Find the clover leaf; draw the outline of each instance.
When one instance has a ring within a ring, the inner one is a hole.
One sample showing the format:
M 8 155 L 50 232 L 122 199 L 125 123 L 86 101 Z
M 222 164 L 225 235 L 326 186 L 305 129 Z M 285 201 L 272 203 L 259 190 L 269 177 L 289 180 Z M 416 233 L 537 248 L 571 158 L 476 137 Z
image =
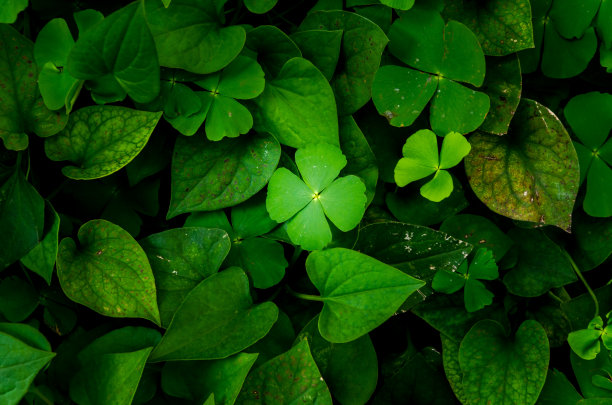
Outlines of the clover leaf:
M 483 283 L 477 280 L 493 280 L 497 279 L 499 275 L 497 266 L 493 257 L 493 253 L 490 249 L 480 248 L 476 253 L 470 265 L 465 261 L 460 265 L 456 272 L 442 269 L 437 272 L 434 277 L 432 282 L 432 286 L 434 290 L 448 294 L 456 292 L 463 287 L 464 293 L 465 307 L 468 312 L 475 312 L 491 304 L 494 294 L 487 290 Z
M 332 239 L 331 229 L 326 217 L 341 231 L 346 232 L 356 227 L 364 215 L 366 199 L 364 182 L 358 177 L 353 175 L 336 178 L 348 162 L 339 148 L 328 144 L 315 144 L 296 150 L 295 162 L 302 177 L 301 179 L 286 168 L 278 168 L 269 180 L 266 207 L 272 219 L 280 223 L 287 221 L 287 232 L 291 241 L 307 250 L 316 250 L 324 248 Z
M 420 190 L 422 196 L 434 202 L 438 202 L 450 196 L 453 189 L 452 175 L 445 170 L 455 166 L 470 152 L 471 146 L 464 136 L 456 132 L 451 132 L 444 138 L 441 153 L 438 155 L 438 146 L 436 134 L 430 130 L 424 129 L 417 132 L 408 138 L 402 149 L 404 157 L 399 160 L 395 168 L 395 181 L 399 187 L 403 187 L 414 181 L 422 179 L 430 175 L 435 174 L 432 180 L 423 185 Z
M 604 323 L 600 315 L 595 316 L 589 323 L 586 329 L 577 330 L 569 333 L 567 340 L 574 353 L 583 359 L 587 360 L 591 360 L 595 359 L 601 350 L 601 342 L 607 350 L 612 350 L 612 325 L 610 322 L 611 310 L 606 316 L 607 320 L 607 324 L 604 328 Z
M 583 205 L 585 212 L 591 216 L 598 217 L 612 217 L 612 139 L 608 136 L 612 128 L 612 94 L 591 92 L 576 96 L 569 101 L 565 108 L 564 113 L 567 120 L 574 133 L 580 142 L 574 142 L 580 166 L 580 179 L 581 185 L 586 178 L 586 194 Z

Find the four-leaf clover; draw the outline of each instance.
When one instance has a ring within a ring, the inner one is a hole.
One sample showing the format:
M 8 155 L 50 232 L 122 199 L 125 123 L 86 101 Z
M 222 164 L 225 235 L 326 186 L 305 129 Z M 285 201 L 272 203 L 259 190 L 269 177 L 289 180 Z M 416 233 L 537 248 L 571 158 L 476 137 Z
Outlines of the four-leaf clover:
M 280 223 L 287 221 L 287 233 L 292 242 L 307 250 L 316 250 L 324 248 L 332 239 L 331 229 L 326 217 L 339 229 L 345 233 L 359 224 L 365 211 L 366 198 L 365 193 L 365 186 L 361 179 L 353 175 L 337 178 L 340 172 L 347 165 L 347 160 L 339 148 L 328 144 L 315 144 L 296 150 L 295 162 L 302 177 L 301 179 L 286 168 L 278 168 L 269 181 L 266 207 L 272 219 Z
M 607 217 L 612 216 L 612 160 L 612 138 L 608 139 L 608 135 L 612 129 L 612 95 L 593 92 L 576 96 L 571 99 L 565 107 L 564 114 L 570 126 L 577 137 L 582 143 L 574 142 L 580 165 L 580 184 L 586 179 L 586 194 L 583 205 L 584 211 L 591 216 L 598 217 Z
M 490 292 L 480 280 L 494 280 L 498 278 L 498 269 L 491 250 L 480 248 L 476 253 L 474 258 L 468 268 L 467 260 L 460 265 L 456 272 L 445 270 L 440 270 L 436 272 L 432 282 L 432 287 L 435 291 L 451 294 L 458 291 L 463 287 L 465 305 L 467 312 L 475 312 L 491 304 L 494 294 Z
M 451 132 L 444 137 L 441 153 L 438 153 L 437 136 L 430 130 L 425 129 L 417 132 L 408 138 L 402 149 L 403 158 L 399 160 L 395 168 L 395 182 L 401 187 L 435 173 L 433 179 L 421 187 L 420 191 L 422 196 L 437 203 L 451 195 L 453 188 L 452 176 L 445 170 L 455 166 L 469 153 L 471 146 L 464 136 L 456 132 Z

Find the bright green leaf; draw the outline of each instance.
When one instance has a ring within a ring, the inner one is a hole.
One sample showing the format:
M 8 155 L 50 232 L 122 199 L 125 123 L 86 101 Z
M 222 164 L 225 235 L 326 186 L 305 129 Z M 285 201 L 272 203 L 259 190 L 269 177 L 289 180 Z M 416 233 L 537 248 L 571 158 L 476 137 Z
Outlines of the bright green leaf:
M 585 329 L 571 332 L 567 337 L 568 343 L 574 352 L 580 357 L 586 360 L 591 360 L 595 359 L 600 351 L 600 338 L 602 334 L 602 330 Z
M 168 219 L 183 213 L 197 211 L 210 211 L 231 206 L 244 201 L 254 195 L 264 187 L 274 172 L 280 157 L 280 145 L 272 136 L 251 134 L 234 139 L 227 139 L 217 142 L 207 141 L 201 133 L 191 137 L 179 137 L 176 142 L 172 164 L 172 185 L 170 207 L 167 215 Z
M 65 294 L 71 299 L 107 316 L 118 317 L 138 317 L 147 319 L 159 324 L 160 318 L 156 298 L 156 289 L 152 271 L 145 253 L 135 240 L 123 229 L 105 220 L 93 220 L 84 224 L 78 231 L 79 246 L 72 238 L 65 238 L 60 242 L 57 262 L 58 278 Z
M 322 336 L 330 342 L 339 343 L 351 342 L 380 325 L 391 316 L 406 299 L 425 283 L 362 253 L 342 248 L 334 248 L 329 250 L 314 252 L 307 257 L 306 266 L 309 278 L 321 294 L 324 306 L 319 319 L 319 330 Z
M 28 5 L 28 0 L 7 0 L 3 5 L 3 6 L 0 10 L 0 23 L 9 24 L 14 23 L 17 19 L 19 13 L 25 9 Z
M 245 0 L 244 3 L 248 10 L 253 13 L 258 14 L 262 14 L 266 13 L 272 9 L 276 4 L 279 0 Z
M 277 77 L 279 73 L 287 61 L 296 57 L 302 57 L 302 53 L 296 44 L 292 41 L 290 37 L 277 27 L 273 25 L 261 25 L 248 32 L 246 46 L 250 49 L 257 53 L 258 62 L 259 62 L 268 76 Z
M 309 186 L 313 193 L 319 193 L 327 187 L 339 174 L 342 169 L 346 166 L 347 162 L 346 158 L 339 148 L 326 144 L 314 144 L 297 150 L 295 156 L 295 162 L 305 183 Z
M 326 215 L 336 227 L 345 233 L 357 226 L 361 220 L 364 214 L 366 201 L 365 192 L 365 186 L 362 180 L 356 176 L 350 175 L 335 180 L 320 194 L 319 201 Z
M 439 166 L 437 137 L 432 131 L 425 129 L 417 132 L 410 136 L 406 141 L 402 149 L 403 158 L 398 163 L 395 169 L 395 182 L 402 187 L 412 182 L 428 176 L 436 171 Z
M 78 110 L 72 113 L 68 124 L 64 130 L 58 135 L 45 141 L 45 151 L 48 158 L 54 161 L 69 160 L 77 166 L 67 166 L 62 169 L 62 173 L 67 177 L 80 180 L 90 180 L 110 175 L 127 165 L 144 148 L 162 113 L 147 112 L 116 106 L 90 106 Z
M 194 288 L 187 296 L 175 314 L 166 332 L 161 341 L 151 354 L 151 361 L 220 359 L 239 352 L 265 336 L 277 319 L 278 309 L 274 303 L 269 302 L 253 305 L 249 290 L 248 278 L 242 270 L 234 267 L 208 277 Z
M 459 164 L 464 157 L 469 153 L 471 146 L 464 136 L 456 132 L 449 132 L 444 138 L 440 154 L 440 169 L 446 169 L 451 168 Z
M 544 385 L 548 368 L 550 354 L 548 341 L 545 331 L 539 323 L 529 320 L 523 322 L 513 338 L 509 338 L 500 324 L 490 320 L 483 320 L 476 324 L 463 339 L 459 351 L 459 361 L 463 375 L 463 390 L 469 403 L 478 404 L 494 403 L 498 404 L 509 403 L 531 405 L 535 403 Z
M 253 119 L 249 110 L 237 101 L 232 98 L 219 95 L 211 96 L 213 100 L 207 115 L 205 127 L 206 136 L 213 141 L 218 141 L 226 137 L 233 138 L 237 137 L 241 134 L 246 134 L 253 127 Z
M 469 182 L 476 195 L 492 210 L 502 215 L 515 219 L 543 224 L 551 224 L 569 231 L 571 220 L 571 213 L 578 188 L 579 172 L 578 159 L 570 138 L 560 121 L 549 109 L 534 101 L 523 99 L 520 104 L 507 136 L 502 137 L 477 133 L 470 137 L 471 151 L 464 161 Z
M 265 84 L 264 73 L 260 65 L 254 59 L 243 56 L 238 56 L 222 71 L 216 91 L 220 94 L 237 99 L 251 99 L 256 97 L 263 92 Z
M 287 222 L 287 232 L 291 241 L 306 250 L 317 250 L 322 249 L 332 241 L 332 235 L 331 230 L 324 213 L 321 202 L 317 199 L 312 199 L 309 204 Z
M 416 0 L 381 0 L 381 3 L 390 7 L 400 10 L 409 10 L 414 5 L 415 1 Z
M 280 223 L 289 219 L 309 204 L 313 198 L 313 191 L 297 176 L 285 168 L 279 168 L 272 176 L 268 184 L 268 191 L 266 201 L 266 208 L 272 219 Z
M 438 170 L 430 181 L 426 183 L 421 187 L 420 192 L 422 196 L 434 202 L 438 202 L 450 196 L 453 188 L 453 183 L 451 175 L 445 170 Z

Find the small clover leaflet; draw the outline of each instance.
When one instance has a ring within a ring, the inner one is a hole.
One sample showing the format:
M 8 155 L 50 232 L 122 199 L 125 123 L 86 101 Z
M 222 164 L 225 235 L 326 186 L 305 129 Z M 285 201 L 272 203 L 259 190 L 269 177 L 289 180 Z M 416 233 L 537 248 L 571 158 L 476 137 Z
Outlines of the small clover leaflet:
M 491 304 L 494 294 L 486 289 L 485 285 L 479 280 L 494 280 L 499 277 L 498 268 L 493 257 L 493 253 L 490 249 L 480 248 L 476 253 L 469 267 L 466 259 L 455 272 L 444 270 L 440 270 L 436 272 L 432 282 L 432 288 L 439 292 L 450 294 L 457 292 L 463 287 L 464 293 L 465 307 L 468 312 L 475 312 Z
M 580 357 L 586 360 L 594 360 L 600 352 L 602 343 L 607 350 L 612 350 L 612 324 L 610 324 L 610 318 L 612 310 L 606 316 L 608 324 L 604 327 L 604 323 L 601 316 L 595 316 L 589 323 L 587 328 L 571 332 L 568 336 L 568 343 L 574 352 Z
M 573 97 L 565 107 L 564 114 L 574 133 L 580 142 L 574 142 L 580 165 L 580 179 L 581 185 L 586 178 L 586 193 L 583 205 L 584 211 L 591 216 L 598 217 L 612 217 L 612 139 L 608 136 L 612 128 L 612 94 L 591 92 Z
M 436 134 L 430 130 L 424 129 L 417 132 L 408 138 L 402 149 L 403 158 L 399 160 L 395 168 L 394 177 L 398 186 L 402 187 L 412 182 L 434 174 L 434 178 L 422 186 L 420 190 L 422 196 L 434 202 L 438 202 L 450 196 L 453 189 L 452 177 L 449 172 L 445 170 L 456 166 L 470 152 L 471 146 L 464 136 L 456 132 L 451 132 L 444 137 L 441 153 L 438 153 L 438 144 Z
M 287 233 L 292 242 L 307 250 L 316 250 L 324 248 L 332 239 L 331 229 L 326 217 L 341 231 L 346 232 L 356 227 L 363 217 L 366 202 L 365 185 L 361 179 L 353 175 L 336 178 L 348 162 L 339 148 L 328 144 L 314 144 L 297 150 L 294 158 L 302 179 L 284 167 L 276 170 L 269 182 L 266 203 L 267 210 L 273 220 L 280 223 L 287 221 Z

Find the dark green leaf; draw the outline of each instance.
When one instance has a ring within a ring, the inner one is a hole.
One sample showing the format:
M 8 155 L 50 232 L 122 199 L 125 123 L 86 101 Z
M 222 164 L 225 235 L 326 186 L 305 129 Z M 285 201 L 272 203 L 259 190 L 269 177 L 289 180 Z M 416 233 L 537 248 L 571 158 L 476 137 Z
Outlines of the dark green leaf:
M 604 350 L 593 360 L 586 360 L 582 359 L 572 352 L 570 354 L 571 365 L 579 385 L 582 395 L 586 398 L 611 398 L 612 394 L 610 390 L 599 387 L 593 383 L 593 378 L 598 375 L 604 375 L 608 376 L 603 370 L 604 368 L 609 370 L 612 365 L 612 359 L 608 351 Z
M 303 56 L 297 45 L 292 41 L 290 37 L 277 27 L 272 25 L 261 25 L 249 31 L 247 37 L 247 42 L 246 46 L 256 52 L 258 59 L 267 75 L 270 75 L 276 78 L 286 62 L 293 58 Z
M 497 260 L 501 259 L 512 246 L 512 240 L 507 236 L 492 222 L 485 217 L 469 214 L 461 214 L 447 218 L 440 227 L 440 230 L 458 239 L 463 240 L 475 246 L 485 247 L 492 250 Z
M 545 384 L 538 399 L 537 405 L 577 405 L 582 398 L 576 389 L 564 374 L 556 369 L 550 369 L 547 375 Z
M 313 30 L 299 31 L 290 36 L 300 48 L 304 58 L 308 59 L 321 71 L 328 81 L 332 80 L 339 59 L 343 34 L 342 30 L 329 31 L 320 29 L 311 29 Z
M 476 324 L 463 339 L 459 351 L 459 361 L 463 376 L 462 384 L 465 396 L 469 403 L 479 404 L 484 403 L 512 403 L 529 405 L 535 403 L 544 385 L 550 356 L 548 341 L 545 331 L 539 323 L 528 320 L 523 322 L 513 338 L 508 338 L 501 324 L 490 320 L 483 320 Z
M 547 76 L 553 78 L 567 78 L 575 76 L 584 71 L 597 50 L 597 39 L 594 28 L 590 27 L 580 39 L 573 41 L 569 41 L 561 37 L 552 22 L 548 22 L 545 27 L 544 31 L 544 35 L 541 66 L 542 72 Z
M 311 354 L 307 339 L 304 339 L 287 352 L 274 358 L 252 372 L 247 378 L 236 404 L 269 403 L 287 404 L 294 403 L 312 403 L 320 405 L 332 405 L 332 400 L 329 390 L 320 373 Z
M 235 266 L 243 268 L 249 275 L 255 288 L 266 289 L 278 284 L 283 278 L 288 264 L 287 260 L 285 259 L 283 246 L 279 242 L 268 239 L 254 237 L 239 241 L 234 243 L 225 263 L 229 266 Z
M 105 220 L 92 220 L 83 225 L 78 232 L 79 246 L 72 238 L 65 238 L 60 242 L 57 260 L 58 277 L 63 290 L 69 298 L 107 316 L 118 317 L 141 317 L 159 324 L 160 318 L 156 298 L 156 289 L 152 271 L 145 253 L 135 240 L 123 229 Z
M 202 133 L 189 138 L 185 137 L 178 138 L 175 147 L 172 165 L 172 185 L 171 200 L 167 218 L 171 218 L 183 213 L 197 211 L 210 211 L 231 206 L 244 201 L 254 195 L 266 185 L 278 163 L 280 156 L 280 145 L 272 136 L 251 134 L 235 139 L 228 139 L 218 142 L 207 141 Z
M 489 208 L 498 213 L 515 219 L 537 223 L 555 225 L 569 232 L 571 221 L 571 214 L 577 192 L 580 172 L 576 153 L 570 138 L 560 121 L 549 109 L 534 101 L 523 99 L 520 104 L 507 136 L 502 137 L 477 133 L 470 137 L 472 148 L 471 152 L 464 160 L 467 174 L 472 188 L 476 194 Z
M 237 268 L 230 268 L 205 279 L 189 293 L 175 314 L 162 340 L 151 355 L 151 361 L 220 359 L 239 352 L 265 336 L 277 319 L 278 309 L 274 303 L 270 302 L 254 305 L 250 296 L 248 279 L 245 273 Z
M 155 234 L 143 239 L 140 243 L 147 256 L 155 278 L 161 322 L 163 327 L 167 327 L 176 311 L 189 292 L 207 277 L 217 272 L 230 249 L 230 241 L 227 233 L 219 229 L 189 228 L 172 229 Z
M 576 262 L 580 270 L 584 271 L 592 269 L 598 266 L 606 260 L 612 253 L 612 219 L 593 218 L 579 211 L 575 212 L 573 232 L 576 244 L 572 252 L 572 256 Z
M 52 277 L 58 250 L 60 217 L 51 205 L 47 201 L 46 208 L 45 222 L 48 228 L 46 233 L 42 240 L 25 256 L 21 258 L 21 263 L 29 269 L 44 278 L 47 284 L 51 284 Z M 48 221 L 52 221 L 50 227 Z
M 276 4 L 278 0 L 245 0 L 244 3 L 247 8 L 253 13 L 258 14 L 263 14 L 271 10 Z M 220 400 L 217 398 L 217 402 Z
M 21 322 L 28 318 L 33 311 L 39 306 L 39 298 L 37 290 L 30 284 L 17 277 L 11 277 L 0 280 L 0 297 L 3 297 L 0 301 L 0 313 L 10 322 Z
M 459 363 L 459 357 L 460 341 L 455 341 L 442 333 L 440 336 L 441 338 L 442 348 L 443 364 L 446 377 L 457 399 L 463 404 L 467 404 L 467 399 L 464 392 L 462 383 L 463 375 Z
M 76 165 L 64 167 L 61 172 L 69 178 L 81 180 L 89 180 L 107 176 L 117 171 L 129 163 L 143 149 L 162 114 L 137 110 L 116 106 L 90 106 L 78 110 L 72 113 L 67 127 L 58 135 L 45 141 L 45 151 L 48 158 L 55 161 L 69 160 Z

